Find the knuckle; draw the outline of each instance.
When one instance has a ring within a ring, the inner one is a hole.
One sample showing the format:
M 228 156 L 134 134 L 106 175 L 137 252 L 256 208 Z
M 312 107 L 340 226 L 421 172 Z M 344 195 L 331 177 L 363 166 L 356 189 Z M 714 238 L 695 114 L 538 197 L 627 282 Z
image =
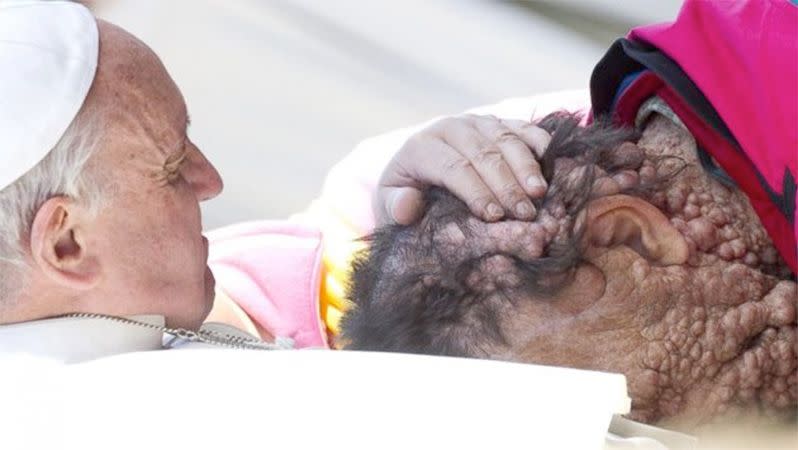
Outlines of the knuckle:
M 498 130 L 494 138 L 494 142 L 498 144 L 506 144 L 510 143 L 515 144 L 523 144 L 521 140 L 511 131 L 508 128 L 503 130 Z
M 525 199 L 526 197 L 525 195 L 515 183 L 507 183 L 500 189 L 501 195 L 500 193 L 501 198 L 514 204 Z
M 491 144 L 475 155 L 475 163 L 492 169 L 500 167 L 504 162 L 503 156 L 497 145 Z
M 473 164 L 468 159 L 464 158 L 453 158 L 445 162 L 443 169 L 445 173 L 461 173 L 473 168 Z

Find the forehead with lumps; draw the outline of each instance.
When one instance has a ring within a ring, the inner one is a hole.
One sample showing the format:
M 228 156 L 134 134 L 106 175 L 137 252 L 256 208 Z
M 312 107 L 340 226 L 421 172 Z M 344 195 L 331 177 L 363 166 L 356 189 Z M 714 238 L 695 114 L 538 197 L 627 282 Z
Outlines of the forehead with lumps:
M 96 75 L 86 106 L 96 109 L 109 127 L 115 127 L 111 139 L 131 144 L 136 143 L 157 149 L 162 155 L 170 155 L 181 148 L 188 119 L 184 99 L 160 60 L 150 48 L 134 36 L 116 25 L 98 19 L 100 39 L 99 61 Z
M 650 122 L 638 145 L 645 151 L 649 160 L 659 162 L 642 176 L 652 176 L 656 173 L 673 169 L 673 164 L 679 164 L 679 160 L 684 161 L 683 170 L 676 181 L 663 190 L 653 193 L 648 200 L 665 214 L 685 238 L 691 251 L 690 265 L 697 266 L 716 263 L 720 261 L 743 264 L 782 278 L 790 277 L 790 272 L 772 242 L 745 194 L 716 180 L 705 172 L 698 161 L 695 141 L 690 134 L 682 130 L 663 118 Z

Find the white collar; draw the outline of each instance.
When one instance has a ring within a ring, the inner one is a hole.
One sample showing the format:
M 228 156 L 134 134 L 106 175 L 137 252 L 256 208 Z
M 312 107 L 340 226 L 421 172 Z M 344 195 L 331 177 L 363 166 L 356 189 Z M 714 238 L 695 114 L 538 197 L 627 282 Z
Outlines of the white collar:
M 84 361 L 121 353 L 162 349 L 163 334 L 160 330 L 130 323 L 120 322 L 99 318 L 82 318 L 64 317 L 24 322 L 0 326 L 0 358 L 14 355 L 40 357 L 68 363 Z M 130 316 L 129 319 L 157 326 L 163 326 L 165 322 L 164 317 L 155 315 Z

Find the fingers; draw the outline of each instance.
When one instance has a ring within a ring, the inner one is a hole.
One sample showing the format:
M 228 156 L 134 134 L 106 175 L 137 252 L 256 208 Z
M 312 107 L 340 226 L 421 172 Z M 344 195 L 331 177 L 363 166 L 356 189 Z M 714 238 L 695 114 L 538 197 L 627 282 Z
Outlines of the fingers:
M 531 199 L 545 196 L 547 185 L 536 157 L 541 158 L 551 138 L 546 131 L 524 121 L 503 121 L 491 116 L 464 116 L 441 120 L 410 138 L 399 151 L 384 172 L 379 184 L 375 207 L 378 219 L 385 223 L 411 224 L 422 215 L 424 203 L 423 189 L 427 186 L 434 185 L 444 187 L 467 204 L 472 213 L 486 221 L 497 221 L 506 215 L 523 220 L 533 219 L 537 214 Z
M 536 159 L 531 146 L 541 146 L 541 156 L 548 142 L 548 135 L 545 131 L 533 126 L 537 130 L 541 131 L 543 136 L 531 129 L 525 130 L 521 127 L 517 128 L 527 133 L 528 142 L 522 140 L 518 133 L 506 126 L 503 122 L 493 118 L 485 118 L 481 117 L 476 119 L 477 128 L 485 137 L 495 136 L 494 140 L 502 151 L 505 160 L 513 172 L 518 183 L 530 198 L 539 198 L 545 195 L 547 187 L 546 181 L 542 174 L 541 166 Z
M 507 127 L 525 143 L 529 148 L 533 150 L 537 159 L 542 159 L 543 155 L 551 140 L 551 136 L 548 132 L 532 123 L 520 120 L 501 120 L 501 123 Z
M 494 118 L 473 116 L 467 116 L 447 124 L 443 134 L 446 142 L 459 151 L 469 161 L 502 206 L 509 216 L 525 220 L 534 218 L 537 212 L 529 197 L 531 193 L 539 194 L 539 188 L 527 190 L 527 177 L 540 175 L 540 169 L 531 152 L 525 144 L 512 135 L 511 131 Z
M 411 140 L 402 148 L 386 169 L 380 182 L 377 201 L 382 203 L 387 218 L 394 222 L 403 224 L 412 223 L 423 211 L 423 198 L 417 202 L 406 199 L 387 198 L 396 194 L 396 189 L 411 187 L 421 192 L 421 187 L 431 185 L 442 186 L 466 203 L 470 211 L 475 215 L 486 221 L 494 221 L 503 218 L 504 211 L 490 189 L 468 159 L 441 139 L 428 136 L 418 137 L 418 142 Z M 418 211 L 408 212 L 405 211 L 419 205 Z M 409 196 L 415 194 L 404 193 Z
M 513 171 L 517 180 L 521 185 L 529 196 L 533 198 L 540 198 L 544 196 L 547 190 L 547 184 L 542 174 L 541 167 L 527 147 L 514 138 L 515 142 L 502 148 L 505 159 Z
M 384 215 L 378 218 L 382 224 L 391 223 L 395 223 L 401 225 L 409 225 L 419 220 L 424 210 L 424 200 L 423 191 L 419 189 L 411 187 L 384 187 L 379 195 L 382 200 L 378 200 L 383 206 Z

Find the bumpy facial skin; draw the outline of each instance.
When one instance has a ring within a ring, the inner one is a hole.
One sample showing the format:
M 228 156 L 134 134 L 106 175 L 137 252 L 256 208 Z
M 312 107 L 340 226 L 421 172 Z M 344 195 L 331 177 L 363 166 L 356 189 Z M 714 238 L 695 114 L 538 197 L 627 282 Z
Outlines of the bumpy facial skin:
M 693 138 L 668 120 L 655 115 L 636 144 L 621 141 L 633 138 L 629 134 L 591 138 L 600 147 L 592 161 L 581 157 L 579 151 L 560 151 L 543 164 L 551 188 L 534 222 L 508 221 L 490 224 L 479 221 L 447 194 L 433 191 L 427 216 L 416 226 L 380 231 L 373 239 L 371 254 L 356 265 L 351 296 L 357 307 L 344 321 L 344 336 L 352 348 L 473 356 L 619 372 L 627 375 L 634 419 L 691 426 L 737 414 L 794 415 L 798 397 L 796 319 L 797 287 L 744 195 L 707 175 L 698 162 Z
M 689 165 L 670 188 L 653 196 L 650 202 L 661 209 L 684 237 L 690 249 L 690 258 L 684 266 L 664 268 L 653 267 L 634 257 L 627 263 L 630 270 L 611 272 L 632 288 L 638 302 L 650 297 L 664 299 L 668 309 L 650 315 L 649 323 L 641 329 L 642 345 L 639 370 L 641 382 L 631 385 L 644 387 L 636 394 L 638 414 L 649 419 L 684 414 L 708 417 L 718 413 L 743 412 L 755 404 L 767 412 L 794 409 L 798 395 L 796 347 L 796 307 L 798 300 L 795 284 L 744 194 L 721 184 L 699 169 L 695 154 L 695 144 L 691 137 L 664 120 L 654 121 L 640 143 L 650 159 L 656 154 L 672 154 L 685 159 Z M 624 257 L 608 254 L 603 257 L 608 261 Z
M 722 415 L 748 413 L 757 408 L 767 413 L 795 410 L 798 387 L 796 383 L 796 288 L 745 196 L 708 176 L 697 163 L 693 138 L 662 118 L 653 120 L 637 144 L 647 155 L 638 173 L 641 182 L 685 164 L 666 187 L 645 198 L 663 212 L 687 243 L 689 256 L 683 265 L 659 265 L 625 245 L 589 249 L 577 270 L 574 283 L 547 303 L 544 298 L 522 304 L 519 316 L 505 322 L 512 340 L 503 358 L 624 372 L 628 377 L 635 418 L 651 422 L 667 418 L 679 422 L 700 423 Z M 578 300 L 569 290 L 600 293 Z M 672 155 L 679 159 L 662 159 Z

